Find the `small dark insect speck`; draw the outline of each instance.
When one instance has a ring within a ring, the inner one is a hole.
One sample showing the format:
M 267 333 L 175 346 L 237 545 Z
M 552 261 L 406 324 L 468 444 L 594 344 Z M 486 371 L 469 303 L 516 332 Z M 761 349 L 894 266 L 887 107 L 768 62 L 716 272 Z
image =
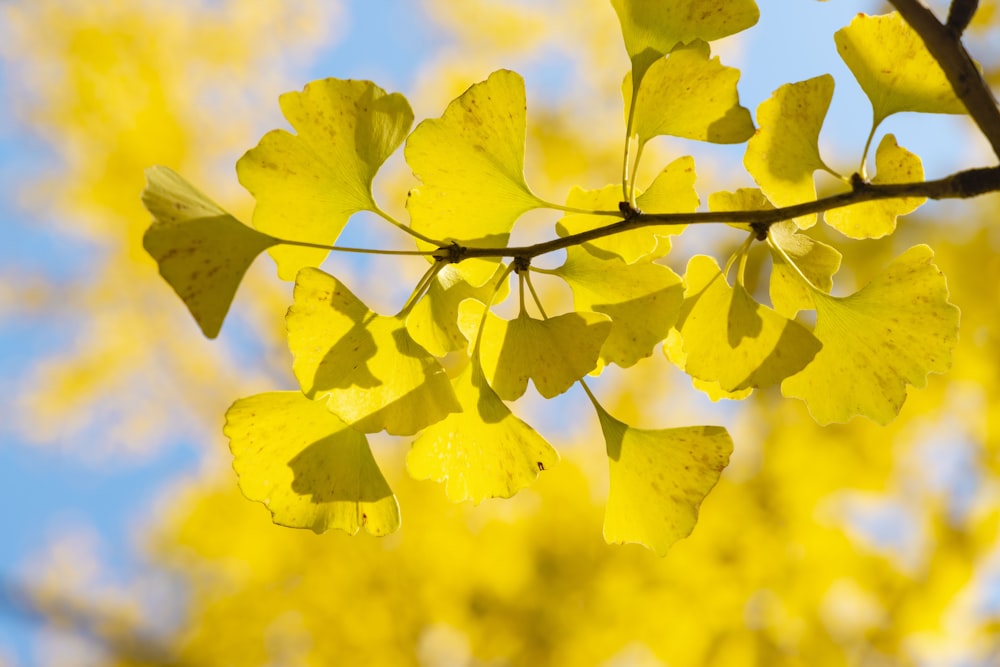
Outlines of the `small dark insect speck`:
M 544 465 L 541 461 L 537 462 L 537 466 L 539 471 L 544 471 L 545 469 Z

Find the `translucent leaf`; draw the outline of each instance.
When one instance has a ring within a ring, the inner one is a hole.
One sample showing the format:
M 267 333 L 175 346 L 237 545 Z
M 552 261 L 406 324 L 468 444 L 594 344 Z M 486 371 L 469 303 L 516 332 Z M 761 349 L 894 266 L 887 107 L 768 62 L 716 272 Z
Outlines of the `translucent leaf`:
M 489 386 L 478 364 L 473 360 L 452 383 L 463 410 L 427 428 L 415 442 L 407 457 L 407 469 L 414 479 L 430 479 L 446 483 L 446 495 L 454 502 L 469 500 L 478 503 L 486 498 L 499 497 L 508 498 L 533 482 L 540 471 L 552 468 L 559 461 L 559 454 L 536 431 L 515 416 Z
M 760 104 L 757 111 L 758 131 L 749 141 L 743 164 L 774 206 L 782 207 L 816 200 L 816 193 L 813 174 L 816 169 L 828 169 L 820 156 L 818 142 L 819 134 L 833 94 L 834 80 L 829 74 L 800 82 L 787 84 L 778 88 L 769 99 Z M 814 214 L 794 219 L 803 230 L 814 225 L 817 218 Z
M 705 394 L 714 402 L 724 399 L 731 400 L 742 400 L 752 394 L 754 388 L 750 387 L 731 392 L 724 391 L 718 382 L 702 380 L 691 376 L 692 386 Z M 687 356 L 683 348 L 683 340 L 680 334 L 676 329 L 672 329 L 664 340 L 662 349 L 665 357 L 682 371 L 686 371 Z
M 276 243 L 275 239 L 251 229 L 229 214 L 171 169 L 160 165 L 146 169 L 147 184 L 142 194 L 143 204 L 153 217 L 153 222 L 144 234 L 143 247 L 158 263 L 160 273 L 186 305 L 206 337 L 213 338 L 217 336 L 239 285 L 247 269 L 259 254 Z
M 660 0 L 612 0 L 612 4 L 618 16 L 627 52 L 631 60 L 634 79 L 641 82 L 648 67 L 659 57 L 670 52 L 679 43 L 688 43 L 696 39 L 710 41 L 740 32 L 754 25 L 759 18 L 759 11 L 753 0 L 674 0 L 667 2 Z
M 296 281 L 293 304 L 286 317 L 289 346 L 294 357 L 293 370 L 305 394 L 312 399 L 326 398 L 328 409 L 356 429 L 368 433 L 384 430 L 397 435 L 410 435 L 460 408 L 441 365 L 410 337 L 402 318 L 381 316 L 371 311 L 335 278 L 317 269 L 308 268 L 301 271 Z
M 827 293 L 832 289 L 832 277 L 839 269 L 842 257 L 841 253 L 832 247 L 802 234 L 798 234 L 796 225 L 790 220 L 770 226 L 770 239 L 783 250 L 814 286 Z M 776 312 L 788 318 L 793 318 L 799 310 L 814 310 L 811 289 L 788 263 L 780 253 L 772 249 L 773 266 L 770 282 L 770 297 Z
M 307 528 L 321 534 L 332 526 L 353 535 L 363 526 L 371 535 L 387 535 L 398 529 L 400 522 L 398 503 L 372 456 L 366 437 L 329 412 L 321 402 L 312 401 L 296 391 L 259 394 L 236 401 L 226 413 L 225 434 L 229 439 L 241 490 L 248 499 L 263 503 L 270 511 L 275 523 L 293 528 Z
M 415 305 L 406 319 L 407 328 L 413 339 L 436 357 L 441 357 L 452 351 L 465 347 L 468 341 L 457 324 L 459 303 L 470 298 L 486 303 L 494 293 L 494 286 L 504 273 L 502 266 L 497 268 L 492 280 L 479 287 L 473 287 L 456 267 L 450 264 L 443 267 L 436 276 L 425 296 Z M 508 284 L 506 280 L 498 291 L 495 301 L 503 301 L 509 292 Z
M 967 110 L 956 96 L 940 66 L 927 50 L 920 37 L 896 12 L 882 16 L 857 15 L 848 26 L 836 32 L 834 37 L 838 52 L 852 72 L 871 102 L 874 113 L 874 127 L 893 113 L 907 111 L 934 113 L 963 114 Z
M 414 229 L 432 238 L 490 247 L 505 247 L 515 221 L 525 212 L 543 204 L 526 186 L 523 173 L 526 126 L 524 80 L 515 72 L 499 69 L 483 82 L 474 85 L 449 104 L 441 118 L 422 121 L 406 141 L 405 154 L 408 164 L 423 184 L 411 191 L 407 204 Z M 463 261 L 458 268 L 476 286 L 483 284 L 494 272 L 497 261 L 477 260 Z
M 740 105 L 736 85 L 740 75 L 739 70 L 721 65 L 718 57 L 711 58 L 708 43 L 697 41 L 691 44 L 675 48 L 667 57 L 658 59 L 650 66 L 634 99 L 635 105 L 633 129 L 641 146 L 656 136 L 666 135 L 716 143 L 740 143 L 750 138 L 755 131 L 749 111 Z M 627 117 L 633 98 L 632 80 L 630 74 L 624 79 L 623 90 Z
M 851 206 L 829 210 L 824 213 L 824 221 L 847 236 L 854 239 L 880 238 L 895 231 L 897 217 L 914 211 L 925 202 L 926 198 L 912 197 L 865 202 Z M 888 134 L 881 141 L 876 153 L 876 175 L 871 182 L 875 184 L 903 183 L 924 181 L 924 174 L 921 160 L 918 156 L 899 146 L 893 134 Z
M 502 400 L 517 400 L 525 391 L 530 377 L 536 389 L 544 398 L 551 398 L 566 391 L 577 381 L 597 367 L 601 348 L 611 329 L 611 322 L 607 316 L 591 312 L 569 313 L 542 320 L 534 319 L 522 311 L 514 320 L 505 320 L 490 312 L 487 317 L 479 351 L 483 372 L 490 385 Z M 481 321 L 484 305 L 471 300 L 461 303 L 460 325 L 469 340 L 475 340 L 474 323 Z
M 336 241 L 351 215 L 359 210 L 377 210 L 371 191 L 373 178 L 382 164 L 401 143 L 412 125 L 413 113 L 406 99 L 398 93 L 388 94 L 370 81 L 331 79 L 309 82 L 302 91 L 283 94 L 279 99 L 283 113 L 297 134 L 276 130 L 270 132 L 237 162 L 237 172 L 241 183 L 257 199 L 252 223 L 259 230 L 283 239 L 330 245 Z M 300 268 L 320 265 L 328 251 L 322 249 L 282 246 L 271 250 L 282 280 L 293 280 Z
M 685 213 L 697 211 L 700 201 L 694 186 L 696 176 L 693 157 L 685 156 L 673 161 L 659 173 L 646 191 L 639 193 L 636 204 L 644 213 Z M 655 227 L 643 227 L 588 242 L 585 246 L 598 256 L 616 256 L 631 264 L 643 258 L 651 260 L 667 255 L 671 247 L 668 235 L 679 234 L 686 228 L 685 224 Z M 566 206 L 586 210 L 617 211 L 622 197 L 621 185 L 610 185 L 597 190 L 585 190 L 574 186 L 567 199 Z M 617 221 L 609 216 L 578 214 L 566 214 L 556 225 L 558 236 L 563 237 L 602 227 Z
M 710 211 L 716 212 L 723 211 L 727 212 L 734 211 L 753 211 L 774 210 L 773 204 L 767 199 L 759 188 L 740 188 L 733 192 L 720 191 L 710 195 L 708 203 Z M 749 232 L 753 230 L 749 223 L 725 223 L 732 227 Z
M 666 266 L 645 262 L 629 265 L 617 257 L 599 259 L 582 247 L 567 248 L 567 261 L 554 272 L 568 282 L 573 292 L 576 310 L 602 313 L 611 318 L 611 329 L 601 349 L 600 358 L 603 363 L 629 367 L 652 354 L 653 347 L 665 338 L 676 320 L 683 297 L 683 288 L 679 277 Z
M 676 541 L 690 535 L 696 523 L 701 503 L 717 482 L 733 450 L 732 440 L 724 428 L 715 426 L 703 426 L 650 430 L 632 428 L 608 415 L 602 408 L 597 409 L 606 443 L 610 466 L 610 487 L 604 522 L 604 538 L 609 543 L 641 543 L 663 557 Z
M 730 392 L 746 388 L 772 385 L 799 371 L 811 361 L 821 346 L 818 340 L 804 327 L 757 303 L 741 285 L 730 286 L 713 258 L 698 254 L 690 260 L 685 278 L 687 288 L 677 325 L 684 342 L 684 350 L 687 356 L 685 369 L 690 375 L 708 381 L 718 381 L 722 390 Z
M 948 302 L 946 279 L 932 262 L 933 251 L 924 244 L 908 250 L 890 264 L 888 269 L 856 294 L 842 298 L 813 293 L 818 318 L 814 334 L 823 344 L 823 348 L 803 371 L 781 383 L 783 394 L 805 400 L 812 415 L 818 423 L 845 422 L 855 415 L 864 415 L 881 424 L 886 424 L 894 419 L 905 401 L 907 384 L 924 387 L 927 374 L 944 372 L 951 364 L 951 351 L 957 342 L 959 309 Z

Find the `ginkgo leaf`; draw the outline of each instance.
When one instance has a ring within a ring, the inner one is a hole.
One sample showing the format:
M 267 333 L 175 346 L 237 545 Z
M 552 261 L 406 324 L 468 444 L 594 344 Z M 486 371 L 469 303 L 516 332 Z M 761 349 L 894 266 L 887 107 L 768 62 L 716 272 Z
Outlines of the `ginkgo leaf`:
M 206 337 L 215 338 L 229 309 L 237 289 L 247 269 L 260 253 L 276 244 L 277 240 L 250 228 L 225 211 L 174 171 L 161 165 L 146 169 L 147 184 L 142 194 L 143 204 L 153 217 L 153 222 L 143 236 L 143 247 L 158 263 L 160 273 L 186 305 Z
M 240 182 L 257 200 L 252 222 L 258 230 L 283 239 L 328 245 L 336 241 L 351 215 L 362 210 L 379 210 L 372 196 L 372 181 L 379 168 L 404 139 L 412 124 L 413 113 L 405 97 L 397 93 L 389 94 L 370 81 L 331 79 L 309 82 L 302 91 L 283 94 L 279 99 L 283 113 L 297 134 L 281 130 L 271 131 L 237 162 L 237 172 Z M 328 250 L 284 245 L 271 250 L 282 280 L 293 280 L 300 268 L 320 265 Z
M 813 286 L 828 294 L 832 288 L 832 277 L 839 269 L 842 257 L 841 253 L 832 247 L 802 234 L 798 234 L 796 225 L 789 220 L 770 226 L 769 233 L 772 243 L 780 247 Z M 812 290 L 780 252 L 771 247 L 773 264 L 769 287 L 771 300 L 775 310 L 784 317 L 793 318 L 799 310 L 813 310 Z
M 285 316 L 289 345 L 294 358 L 293 371 L 307 397 L 326 400 L 328 409 L 357 430 L 368 433 L 384 430 L 397 435 L 410 435 L 460 409 L 443 368 L 425 349 L 415 342 L 407 331 L 403 317 L 383 317 L 371 311 L 337 279 L 317 269 L 302 269 L 296 280 L 293 304 Z
M 749 111 L 740 105 L 736 85 L 740 75 L 739 70 L 721 65 L 718 57 L 711 58 L 708 44 L 697 40 L 691 44 L 677 47 L 667 57 L 656 60 L 648 69 L 637 93 L 633 94 L 632 74 L 627 75 L 623 84 L 626 118 L 631 104 L 635 104 L 632 131 L 637 136 L 640 146 L 656 136 L 666 135 L 716 143 L 740 143 L 750 138 L 755 131 Z
M 457 324 L 459 303 L 470 298 L 486 303 L 494 296 L 494 286 L 506 271 L 501 267 L 497 268 L 492 280 L 479 287 L 473 287 L 453 264 L 444 266 L 437 274 L 424 297 L 414 306 L 406 319 L 407 329 L 414 340 L 436 357 L 441 357 L 452 351 L 465 347 L 468 341 Z M 499 286 L 493 301 L 502 302 L 509 292 L 508 280 Z
M 733 192 L 721 191 L 710 194 L 708 202 L 709 210 L 715 212 L 726 211 L 758 211 L 771 210 L 775 208 L 759 188 L 740 188 Z M 749 223 L 727 223 L 729 226 L 749 232 L 754 231 Z
M 678 43 L 688 43 L 699 38 L 707 42 L 740 32 L 756 24 L 759 18 L 759 10 L 753 0 L 673 0 L 667 3 L 660 0 L 612 0 L 612 4 L 618 16 L 627 52 L 631 60 L 634 80 L 641 82 L 646 71 L 657 58 L 670 52 Z
M 690 260 L 685 278 L 687 288 L 677 325 L 684 342 L 684 350 L 687 356 L 685 369 L 690 375 L 705 380 L 719 382 L 721 389 L 730 392 L 746 388 L 772 385 L 799 371 L 811 361 L 821 347 L 819 341 L 803 326 L 754 301 L 742 285 L 730 286 L 713 258 L 699 254 Z
M 926 198 L 911 197 L 863 202 L 852 206 L 829 210 L 824 213 L 825 222 L 847 236 L 854 239 L 880 238 L 895 231 L 897 217 L 914 211 L 925 202 Z M 893 134 L 887 134 L 880 143 L 876 153 L 876 175 L 872 180 L 872 184 L 907 183 L 924 181 L 924 173 L 920 157 L 899 146 Z
M 590 311 L 604 314 L 611 318 L 611 329 L 601 348 L 600 359 L 605 364 L 613 363 L 623 367 L 629 367 L 652 354 L 653 347 L 665 338 L 676 320 L 683 297 L 683 289 L 679 276 L 665 266 L 644 261 L 629 265 L 617 257 L 599 259 L 582 247 L 567 248 L 567 261 L 553 272 L 566 280 L 573 292 L 575 308 L 579 311 Z
M 724 428 L 716 426 L 702 426 L 649 430 L 632 428 L 612 417 L 598 405 L 598 413 L 606 444 L 610 467 L 610 487 L 604 522 L 604 538 L 609 543 L 640 543 L 663 557 L 676 541 L 690 535 L 697 521 L 699 507 L 728 464 L 733 448 L 732 439 Z
M 263 503 L 270 511 L 275 523 L 293 528 L 307 528 L 321 534 L 332 526 L 353 535 L 362 527 L 373 536 L 387 535 L 397 530 L 400 524 L 398 503 L 373 457 L 365 436 L 328 411 L 322 402 L 313 401 L 296 391 L 264 393 L 238 400 L 227 410 L 224 432 L 229 439 L 241 490 L 248 499 Z
M 872 104 L 874 115 L 874 127 L 891 114 L 905 111 L 956 114 L 966 113 L 965 107 L 955 94 L 938 62 L 928 51 L 921 38 L 897 12 L 881 16 L 857 15 L 848 26 L 836 32 L 834 37 L 838 52 L 853 74 Z
M 485 332 L 480 341 L 479 357 L 484 374 L 493 389 L 502 400 L 516 400 L 524 393 L 530 378 L 539 394 L 546 398 L 551 398 L 566 391 L 577 381 L 597 367 L 601 348 L 611 329 L 611 321 L 606 315 L 590 312 L 568 313 L 542 320 L 534 319 L 523 310 L 514 320 L 505 320 L 489 312 L 484 326 Z M 469 340 L 476 340 L 475 323 L 481 321 L 484 305 L 468 299 L 460 305 L 459 325 Z
M 815 334 L 824 347 L 803 371 L 781 383 L 783 395 L 804 399 L 815 420 L 821 424 L 845 422 L 855 415 L 864 415 L 881 424 L 887 424 L 895 418 L 905 401 L 907 384 L 922 388 L 929 373 L 942 373 L 950 367 L 952 350 L 957 342 L 959 309 L 948 301 L 947 281 L 932 261 L 933 251 L 924 244 L 911 248 L 892 262 L 886 270 L 860 291 L 847 297 L 840 298 L 813 292 L 817 315 Z
M 477 504 L 484 499 L 496 497 L 509 498 L 534 481 L 540 471 L 552 468 L 559 460 L 559 455 L 544 438 L 528 425 L 516 417 L 490 387 L 474 358 L 452 383 L 463 410 L 427 428 L 414 443 L 407 457 L 407 469 L 414 479 L 430 479 L 446 483 L 446 495 L 454 502 L 470 500 Z
M 429 119 L 420 123 L 407 140 L 404 151 L 407 163 L 423 184 L 411 191 L 407 203 L 414 229 L 432 238 L 490 247 L 504 247 L 515 222 L 525 211 L 544 205 L 528 188 L 523 176 L 526 127 L 524 80 L 514 71 L 498 70 L 451 102 L 440 119 Z M 498 262 L 475 259 L 459 263 L 459 269 L 477 287 L 492 276 Z
M 753 388 L 749 387 L 731 392 L 723 390 L 717 381 L 708 381 L 690 376 L 693 387 L 704 393 L 714 402 L 724 399 L 731 400 L 742 400 L 753 393 Z M 686 370 L 687 356 L 683 348 L 683 340 L 680 333 L 675 329 L 671 329 L 663 343 L 662 349 L 665 357 L 682 371 Z
M 818 142 L 820 131 L 832 97 L 835 82 L 829 74 L 807 80 L 783 85 L 776 90 L 769 99 L 761 103 L 757 110 L 758 131 L 748 142 L 743 164 L 774 206 L 783 207 L 815 200 L 816 192 L 813 174 L 818 169 L 829 170 L 820 156 Z M 803 230 L 815 224 L 817 216 L 813 214 L 794 219 Z
M 685 156 L 673 161 L 659 173 L 646 191 L 639 193 L 636 204 L 643 213 L 686 213 L 696 211 L 700 203 L 694 184 L 696 177 L 693 157 Z M 672 247 L 668 236 L 681 233 L 686 225 L 667 225 L 656 227 L 642 227 L 591 241 L 585 244 L 596 256 L 617 256 L 630 264 L 642 259 L 652 260 L 667 255 Z M 610 185 L 597 190 L 585 190 L 575 186 L 567 196 L 566 206 L 577 209 L 600 211 L 616 211 L 622 196 L 621 185 Z M 557 235 L 563 237 L 612 224 L 617 221 L 609 216 L 571 213 L 560 219 L 556 226 Z

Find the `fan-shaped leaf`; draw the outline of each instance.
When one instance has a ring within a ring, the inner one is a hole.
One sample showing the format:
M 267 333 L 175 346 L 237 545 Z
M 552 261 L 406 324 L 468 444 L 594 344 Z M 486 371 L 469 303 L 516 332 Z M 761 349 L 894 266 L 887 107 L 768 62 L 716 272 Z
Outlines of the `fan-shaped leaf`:
M 839 269 L 842 257 L 841 253 L 832 247 L 802 234 L 798 234 L 796 225 L 790 220 L 770 226 L 769 232 L 771 241 L 782 249 L 812 284 L 827 294 L 832 288 L 832 277 Z M 811 289 L 779 252 L 772 248 L 773 267 L 770 282 L 770 297 L 775 310 L 784 317 L 793 318 L 799 310 L 810 310 L 814 308 Z
M 704 393 L 714 402 L 724 399 L 731 400 L 742 400 L 753 393 L 753 388 L 749 387 L 732 392 L 724 391 L 717 381 L 706 381 L 690 375 L 693 387 Z M 682 371 L 686 371 L 687 356 L 683 348 L 683 340 L 680 334 L 676 329 L 672 329 L 664 340 L 662 348 L 665 357 Z

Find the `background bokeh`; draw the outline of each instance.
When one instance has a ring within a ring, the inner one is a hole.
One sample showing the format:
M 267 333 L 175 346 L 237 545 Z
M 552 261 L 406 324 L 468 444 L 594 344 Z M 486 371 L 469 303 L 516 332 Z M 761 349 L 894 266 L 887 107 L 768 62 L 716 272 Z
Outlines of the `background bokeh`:
M 449 100 L 499 67 L 516 69 L 528 88 L 528 182 L 547 199 L 558 200 L 574 185 L 600 187 L 618 178 L 622 119 L 619 85 L 628 65 L 613 10 L 605 0 L 342 0 L 0 1 L 0 390 L 0 665 L 697 665 L 992 665 L 1000 663 L 1000 551 L 997 544 L 1000 429 L 1000 239 L 997 196 L 925 206 L 887 240 L 860 242 L 824 235 L 846 255 L 836 290 L 849 293 L 913 243 L 929 242 L 964 315 L 953 371 L 912 392 L 898 421 L 884 429 L 864 420 L 819 429 L 802 404 L 766 390 L 741 403 L 711 403 L 659 354 L 627 371 L 608 371 L 594 386 L 616 415 L 644 427 L 724 423 L 737 441 L 732 463 L 704 505 L 697 529 L 663 560 L 637 546 L 609 547 L 600 538 L 607 472 L 596 418 L 578 389 L 549 403 L 528 397 L 514 409 L 559 448 L 565 461 L 513 500 L 453 506 L 438 486 L 404 478 L 404 439 L 375 439 L 376 454 L 401 500 L 404 529 L 388 539 L 319 535 L 271 526 L 267 510 L 240 497 L 220 423 L 234 398 L 294 385 L 282 331 L 290 291 L 265 257 L 252 268 L 218 341 L 205 341 L 140 244 L 149 217 L 138 202 L 147 165 L 174 167 L 245 221 L 253 204 L 236 180 L 232 164 L 270 128 L 283 127 L 276 96 L 323 76 L 370 79 L 409 98 L 418 118 L 438 116 Z M 834 49 L 832 34 L 859 11 L 884 12 L 882 2 L 760 2 L 762 21 L 751 30 L 712 45 L 725 64 L 742 68 L 741 101 L 753 111 L 778 85 L 830 72 L 838 83 L 821 142 L 828 163 L 852 172 L 869 129 L 870 108 Z M 968 119 L 903 114 L 882 127 L 923 158 L 928 179 L 996 162 Z M 398 308 L 422 269 L 420 261 L 337 257 L 326 265 L 376 309 Z M 699 195 L 753 185 L 742 167 L 742 149 L 662 139 L 644 159 L 649 174 L 678 155 L 695 155 Z M 984 2 L 968 41 L 995 86 L 1000 68 L 1000 25 L 995 2 Z M 744 236 L 727 229 L 686 231 L 667 261 L 678 273 L 694 251 L 726 257 Z M 399 217 L 413 177 L 397 154 L 376 181 L 380 202 Z M 406 239 L 363 214 L 350 222 L 344 243 L 402 247 Z M 553 216 L 533 214 L 514 232 L 526 239 L 550 235 Z

